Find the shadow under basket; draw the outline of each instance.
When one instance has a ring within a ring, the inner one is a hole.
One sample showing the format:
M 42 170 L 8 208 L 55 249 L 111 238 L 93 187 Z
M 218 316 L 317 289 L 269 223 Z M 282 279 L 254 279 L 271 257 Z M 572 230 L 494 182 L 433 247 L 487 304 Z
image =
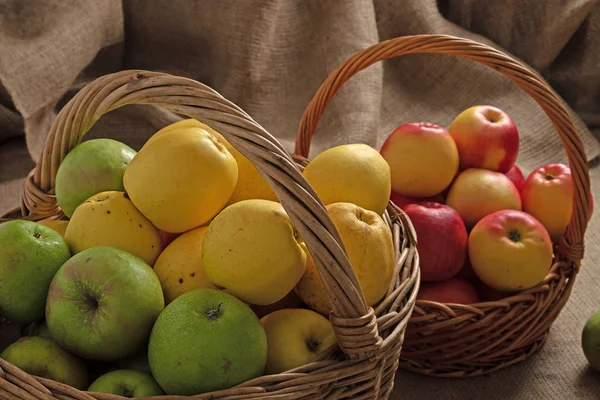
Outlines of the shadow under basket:
M 418 259 L 413 228 L 403 212 L 391 203 L 384 214 L 384 219 L 392 234 L 396 252 L 396 265 L 394 278 L 384 299 L 373 308 L 367 306 L 339 235 L 316 193 L 303 177 L 300 165 L 295 162 L 278 141 L 241 109 L 207 86 L 186 78 L 148 71 L 123 71 L 98 78 L 79 91 L 60 112 L 52 126 L 39 162 L 28 177 L 20 207 L 3 216 L 2 221 L 21 219 L 37 221 L 64 217 L 53 193 L 57 169 L 67 153 L 73 149 L 103 114 L 129 104 L 153 104 L 175 113 L 197 119 L 218 131 L 238 150 L 252 162 L 274 190 L 285 210 L 304 239 L 326 287 L 333 310 L 330 316 L 338 343 L 309 364 L 284 373 L 259 377 L 229 389 L 195 396 L 194 399 L 386 399 L 392 391 L 407 324 L 415 304 L 419 283 Z M 30 375 L 0 358 L 0 399 L 88 400 L 95 399 L 125 399 L 121 396 L 85 392 L 55 381 Z M 187 396 L 162 396 L 161 399 L 183 400 Z
M 562 241 L 555 246 L 553 265 L 542 283 L 531 289 L 510 296 L 501 300 L 470 305 L 447 304 L 418 300 L 408 326 L 401 356 L 401 368 L 428 376 L 459 378 L 483 375 L 523 361 L 543 346 L 551 326 L 568 299 L 584 253 L 584 236 L 591 213 L 589 172 L 585 151 L 572 120 L 556 94 L 539 76 L 511 57 L 486 45 L 469 40 L 446 35 L 417 35 L 397 38 L 382 42 L 355 54 L 333 71 L 320 87 L 304 112 L 297 135 L 295 152 L 300 157 L 308 157 L 312 136 L 328 104 L 342 86 L 353 76 L 376 62 L 403 55 L 423 53 L 452 55 L 480 63 L 504 75 L 536 101 L 552 122 L 563 143 L 574 180 L 573 216 Z

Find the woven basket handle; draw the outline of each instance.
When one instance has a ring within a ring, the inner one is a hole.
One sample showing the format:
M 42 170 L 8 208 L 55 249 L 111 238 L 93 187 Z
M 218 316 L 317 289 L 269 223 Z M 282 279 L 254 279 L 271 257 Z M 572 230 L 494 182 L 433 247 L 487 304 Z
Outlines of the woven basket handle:
M 210 88 L 193 80 L 161 73 L 142 71 L 123 71 L 101 77 L 80 90 L 60 112 L 52 126 L 39 162 L 28 178 L 22 202 L 22 217 L 34 220 L 55 216 L 60 214 L 53 191 L 57 169 L 67 153 L 76 146 L 99 118 L 106 113 L 128 104 L 153 104 L 178 114 L 182 114 L 203 122 L 217 130 L 237 149 L 245 156 L 250 159 L 274 190 L 287 213 L 302 236 L 315 261 L 327 290 L 333 309 L 332 319 L 341 349 L 352 358 L 363 358 L 373 354 L 381 342 L 378 331 L 368 328 L 375 323 L 375 315 L 371 307 L 367 307 L 339 235 L 324 206 L 291 157 L 276 139 L 241 109 Z
M 353 76 L 376 62 L 403 55 L 423 53 L 451 55 L 475 61 L 499 72 L 510 79 L 538 103 L 550 119 L 559 135 L 567 154 L 574 181 L 573 215 L 564 237 L 560 245 L 560 253 L 578 265 L 584 254 L 584 236 L 591 214 L 589 170 L 583 145 L 569 114 L 551 88 L 536 74 L 517 61 L 503 53 L 486 45 L 462 38 L 445 35 L 416 35 L 400 37 L 381 42 L 355 54 L 342 63 L 322 84 L 308 105 L 302 117 L 297 134 L 295 151 L 296 155 L 307 158 L 309 154 L 311 140 L 317 125 L 327 105 L 341 87 Z

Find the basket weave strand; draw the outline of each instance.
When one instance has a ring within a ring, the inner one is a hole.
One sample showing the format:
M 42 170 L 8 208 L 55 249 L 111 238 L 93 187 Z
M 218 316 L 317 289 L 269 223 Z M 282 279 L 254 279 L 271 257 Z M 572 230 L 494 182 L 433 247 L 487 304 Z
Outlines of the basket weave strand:
M 339 236 L 321 201 L 302 175 L 299 167 L 278 141 L 241 109 L 210 88 L 196 81 L 166 74 L 146 71 L 123 71 L 100 77 L 80 90 L 59 113 L 50 130 L 41 158 L 27 180 L 20 208 L 5 215 L 2 220 L 21 218 L 35 221 L 62 216 L 53 193 L 57 169 L 64 158 L 80 141 L 103 114 L 129 104 L 154 104 L 173 112 L 195 118 L 220 131 L 228 141 L 254 164 L 273 189 L 309 249 L 325 285 L 333 308 L 331 318 L 339 343 L 322 354 L 312 363 L 284 373 L 256 378 L 230 389 L 201 395 L 193 398 L 206 399 L 257 399 L 386 398 L 392 390 L 405 330 L 414 306 L 418 289 L 418 258 L 415 251 L 414 231 L 404 213 L 393 205 L 388 206 L 384 219 L 392 234 L 397 256 L 397 277 L 391 285 L 387 296 L 375 309 L 367 307 Z M 119 396 L 83 392 L 63 384 L 39 377 L 32 377 L 0 358 L 0 395 L 13 399 L 123 399 Z M 188 398 L 184 396 L 166 396 L 160 398 L 172 400 Z
M 567 301 L 584 254 L 584 236 L 591 213 L 589 171 L 584 148 L 570 116 L 555 93 L 537 74 L 507 55 L 486 45 L 469 40 L 446 35 L 418 35 L 396 38 L 376 44 L 351 56 L 328 76 L 306 108 L 298 129 L 294 156 L 299 159 L 308 158 L 312 138 L 318 123 L 328 104 L 342 86 L 357 73 L 377 62 L 404 55 L 423 53 L 456 56 L 480 63 L 504 75 L 535 100 L 550 119 L 561 140 L 567 154 L 574 182 L 573 214 L 565 235 L 555 251 L 555 262 L 543 282 L 534 288 L 497 301 L 469 305 L 447 304 L 418 300 L 409 324 L 403 348 L 401 367 L 419 373 L 443 377 L 470 377 L 489 373 L 524 360 L 543 345 L 551 325 Z

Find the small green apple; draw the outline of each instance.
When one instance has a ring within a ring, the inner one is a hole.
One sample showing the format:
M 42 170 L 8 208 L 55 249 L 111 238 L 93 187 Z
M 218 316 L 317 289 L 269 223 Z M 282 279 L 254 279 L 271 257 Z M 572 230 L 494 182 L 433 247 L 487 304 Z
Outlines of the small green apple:
M 28 323 L 43 318 L 47 292 L 51 281 L 56 272 L 72 255 L 66 242 L 60 234 L 52 229 L 31 221 L 15 220 L 0 224 L 0 308 L 3 315 L 10 321 Z
M 267 341 L 265 332 L 258 318 L 246 304 L 232 295 L 217 290 L 207 289 L 197 289 L 183 294 L 168 305 L 156 321 L 150 337 L 148 358 L 153 376 L 166 393 L 172 395 L 193 395 L 228 388 L 263 374 L 267 358 Z
M 139 350 L 147 341 L 154 322 L 164 307 L 164 298 L 160 282 L 153 270 L 141 259 L 118 248 L 100 246 L 85 250 L 75 255 L 59 269 L 50 285 L 46 308 L 46 322 L 51 334 L 65 349 L 85 358 L 101 361 L 113 361 L 130 356 Z
M 88 382 L 88 376 L 86 368 L 82 361 L 62 348 L 52 339 L 41 337 L 30 336 L 22 338 L 4 350 L 0 355 L 1 358 L 17 367 L 30 374 L 46 378 L 69 385 L 78 389 L 84 390 L 87 386 Z
M 88 389 L 88 392 L 105 393 L 119 395 L 128 398 L 132 398 L 158 396 L 164 393 L 153 377 L 149 374 L 134 370 L 121 369 L 109 372 L 101 376 L 92 383 Z
M 590 316 L 586 323 L 582 332 L 582 347 L 586 358 L 592 368 L 598 370 L 600 373 L 600 309 Z
M 98 193 L 106 191 L 124 191 L 123 182 L 123 177 L 125 170 L 136 153 L 133 149 L 122 143 L 111 139 L 94 139 L 81 143 L 68 153 L 58 168 L 55 185 L 55 192 L 58 204 L 67 217 L 71 218 L 74 211 L 78 206 L 90 197 Z

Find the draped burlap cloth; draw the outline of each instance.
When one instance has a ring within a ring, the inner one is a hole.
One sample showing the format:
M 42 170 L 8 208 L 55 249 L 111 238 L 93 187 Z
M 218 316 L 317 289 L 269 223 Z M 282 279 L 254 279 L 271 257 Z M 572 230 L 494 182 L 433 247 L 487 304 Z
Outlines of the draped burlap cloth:
M 192 78 L 207 84 L 237 103 L 292 151 L 295 133 L 303 110 L 327 74 L 353 53 L 386 38 L 423 33 L 444 33 L 470 38 L 506 51 L 541 73 L 562 97 L 572 113 L 591 161 L 600 154 L 600 43 L 600 2 L 590 0 L 239 0 L 0 0 L 0 212 L 15 205 L 22 189 L 23 179 L 42 149 L 47 131 L 57 111 L 80 87 L 97 76 L 123 69 L 137 68 L 168 72 Z M 377 64 L 355 76 L 331 102 L 316 133 L 311 155 L 338 144 L 358 141 L 378 146 L 399 123 L 423 120 L 447 126 L 458 112 L 474 104 L 491 104 L 506 110 L 517 123 L 522 138 L 519 164 L 526 172 L 548 162 L 566 160 L 559 140 L 543 111 L 507 79 L 470 61 L 435 55 L 412 55 Z M 595 217 L 588 230 L 587 255 L 572 298 L 556 323 L 546 347 L 530 361 L 490 376 L 465 381 L 435 380 L 399 372 L 394 399 L 535 399 L 600 398 L 600 375 L 587 370 L 579 344 L 582 325 L 589 314 L 600 306 L 600 221 Z M 126 107 L 103 118 L 88 137 L 109 136 L 138 148 L 158 128 L 171 121 L 173 116 L 149 107 Z M 600 171 L 592 167 L 592 183 L 600 182 Z

